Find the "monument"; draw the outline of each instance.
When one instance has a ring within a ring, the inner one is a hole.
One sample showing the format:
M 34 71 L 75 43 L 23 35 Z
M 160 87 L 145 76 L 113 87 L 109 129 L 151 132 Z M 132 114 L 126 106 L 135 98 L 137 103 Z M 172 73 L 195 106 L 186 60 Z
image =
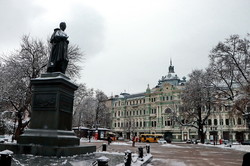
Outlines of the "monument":
M 12 147 L 7 149 L 14 151 L 14 153 L 29 154 L 48 156 L 65 156 L 96 152 L 96 146 L 80 146 L 80 141 L 72 130 L 72 115 L 73 109 L 74 91 L 78 88 L 65 74 L 68 62 L 67 48 L 69 43 L 67 34 L 64 32 L 66 25 L 64 22 L 60 24 L 60 28 L 55 29 L 50 41 L 52 45 L 50 56 L 48 64 L 47 73 L 42 74 L 41 77 L 37 78 L 31 80 L 32 90 L 32 112 L 30 126 L 20 137 L 17 141 L 17 147 Z

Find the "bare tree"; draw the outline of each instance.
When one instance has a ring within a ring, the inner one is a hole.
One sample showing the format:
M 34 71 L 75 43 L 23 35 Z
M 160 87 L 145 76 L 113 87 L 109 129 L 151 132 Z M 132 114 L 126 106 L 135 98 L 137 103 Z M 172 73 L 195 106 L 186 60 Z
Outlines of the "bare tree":
M 89 122 L 88 120 L 91 120 L 90 116 L 93 111 L 95 106 L 94 101 L 94 96 L 93 98 L 94 93 L 93 89 L 87 89 L 87 88 L 85 84 L 80 84 L 78 87 L 77 91 L 75 92 L 74 99 L 74 104 L 73 121 L 73 125 L 76 126 L 84 126 L 82 125 L 90 126 L 88 125 L 92 126 L 93 122 Z M 93 117 L 94 117 L 93 113 L 92 116 Z M 92 111 L 90 110 L 93 109 Z
M 214 78 L 212 84 L 222 95 L 227 96 L 226 100 L 229 100 L 235 103 L 232 110 L 236 113 L 239 111 L 244 115 L 246 115 L 246 119 L 250 121 L 250 117 L 249 113 L 246 108 L 250 102 L 250 41 L 246 38 L 240 38 L 239 35 L 232 35 L 227 39 L 223 42 L 219 42 L 212 50 L 210 56 L 210 62 L 209 69 L 212 74 Z
M 204 129 L 206 124 L 206 122 L 211 113 L 211 107 L 213 91 L 208 81 L 208 79 L 210 79 L 209 75 L 205 72 L 201 70 L 195 70 L 189 75 L 190 79 L 186 84 L 186 86 L 182 94 L 183 106 L 183 107 L 179 112 L 181 119 L 180 124 L 184 126 L 188 126 L 196 128 L 198 131 L 199 138 L 201 139 L 201 143 L 204 143 L 205 139 L 205 133 Z
M 210 64 L 209 69 L 214 73 L 214 77 L 217 81 L 217 85 L 215 84 L 216 85 L 218 89 L 223 91 L 222 87 L 227 87 L 228 90 L 224 92 L 233 100 L 235 96 L 234 91 L 235 86 L 242 87 L 249 86 L 250 80 L 249 81 L 250 67 L 250 56 L 249 51 L 250 45 L 250 41 L 246 39 L 242 39 L 237 35 L 233 35 L 227 39 L 223 42 L 219 42 L 212 50 L 210 56 L 209 54 L 210 60 Z
M 108 98 L 102 91 L 98 90 L 94 91 L 93 89 L 87 89 L 84 85 L 80 85 L 75 95 L 75 103 L 74 107 L 75 109 L 73 119 L 73 123 L 76 127 L 77 126 L 83 125 L 87 127 L 93 127 L 98 128 L 99 126 L 104 127 L 110 128 L 111 124 L 111 115 L 106 105 L 106 100 L 107 102 Z
M 99 125 L 105 127 L 109 127 L 110 129 L 111 125 L 111 113 L 109 111 L 107 105 L 106 107 L 106 102 L 108 99 L 107 95 L 103 92 L 101 90 L 97 90 L 95 91 L 96 95 L 96 106 L 97 106 L 96 108 L 95 123 L 96 121 L 95 127 L 97 127 L 96 125 L 99 124 Z

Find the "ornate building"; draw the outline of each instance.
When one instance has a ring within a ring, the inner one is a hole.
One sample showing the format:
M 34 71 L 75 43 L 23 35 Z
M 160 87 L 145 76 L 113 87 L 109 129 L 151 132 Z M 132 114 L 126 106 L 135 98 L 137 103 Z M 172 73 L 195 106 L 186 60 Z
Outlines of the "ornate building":
M 129 139 L 133 135 L 138 135 L 145 133 L 165 134 L 165 137 L 171 136 L 174 141 L 183 141 L 194 138 L 198 138 L 197 129 L 186 126 L 181 126 L 176 120 L 179 111 L 182 107 L 181 95 L 182 91 L 185 87 L 186 80 L 185 76 L 181 79 L 175 74 L 174 67 L 171 60 L 170 63 L 168 74 L 159 80 L 157 85 L 152 89 L 148 86 L 145 92 L 134 94 L 122 93 L 110 99 L 110 108 L 112 112 L 112 130 L 120 136 Z M 236 140 L 249 139 L 249 136 L 245 121 L 242 116 L 230 115 L 229 113 L 230 105 L 223 105 L 225 106 L 214 107 L 205 127 L 206 135 L 206 140 L 212 140 L 227 139 Z

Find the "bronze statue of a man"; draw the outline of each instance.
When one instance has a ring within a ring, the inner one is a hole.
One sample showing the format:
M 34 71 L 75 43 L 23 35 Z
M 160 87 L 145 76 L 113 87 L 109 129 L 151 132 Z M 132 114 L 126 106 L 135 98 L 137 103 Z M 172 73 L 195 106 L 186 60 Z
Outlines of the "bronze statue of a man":
M 66 24 L 65 22 L 61 22 L 59 26 L 60 26 L 60 30 L 59 28 L 54 29 L 54 32 L 51 37 L 50 42 L 52 45 L 49 61 L 48 65 L 47 72 L 61 72 L 65 74 L 66 69 L 68 64 L 68 43 L 69 43 L 67 34 L 63 31 L 66 29 Z

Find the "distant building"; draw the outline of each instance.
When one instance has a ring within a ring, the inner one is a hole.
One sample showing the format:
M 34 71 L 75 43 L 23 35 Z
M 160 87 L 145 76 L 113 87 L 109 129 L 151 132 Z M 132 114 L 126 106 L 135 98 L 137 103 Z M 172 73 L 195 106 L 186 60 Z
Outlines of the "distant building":
M 141 134 L 147 133 L 164 134 L 166 137 L 171 136 L 173 141 L 184 141 L 189 139 L 198 138 L 198 134 L 197 129 L 186 126 L 182 126 L 178 123 L 177 123 L 175 118 L 182 107 L 181 93 L 185 87 L 186 80 L 185 76 L 181 79 L 175 74 L 174 67 L 171 60 L 168 70 L 168 74 L 160 79 L 155 87 L 151 89 L 148 85 L 145 92 L 133 94 L 126 93 L 122 93 L 113 97 L 109 100 L 109 107 L 112 113 L 112 131 L 116 133 L 121 137 L 131 139 L 132 135 L 138 136 Z M 249 130 L 247 131 L 245 120 L 240 116 L 233 116 L 228 113 L 228 109 L 230 109 L 230 105 L 223 106 L 214 106 L 211 114 L 206 126 L 206 140 L 212 140 L 227 139 L 236 140 L 249 139 Z

